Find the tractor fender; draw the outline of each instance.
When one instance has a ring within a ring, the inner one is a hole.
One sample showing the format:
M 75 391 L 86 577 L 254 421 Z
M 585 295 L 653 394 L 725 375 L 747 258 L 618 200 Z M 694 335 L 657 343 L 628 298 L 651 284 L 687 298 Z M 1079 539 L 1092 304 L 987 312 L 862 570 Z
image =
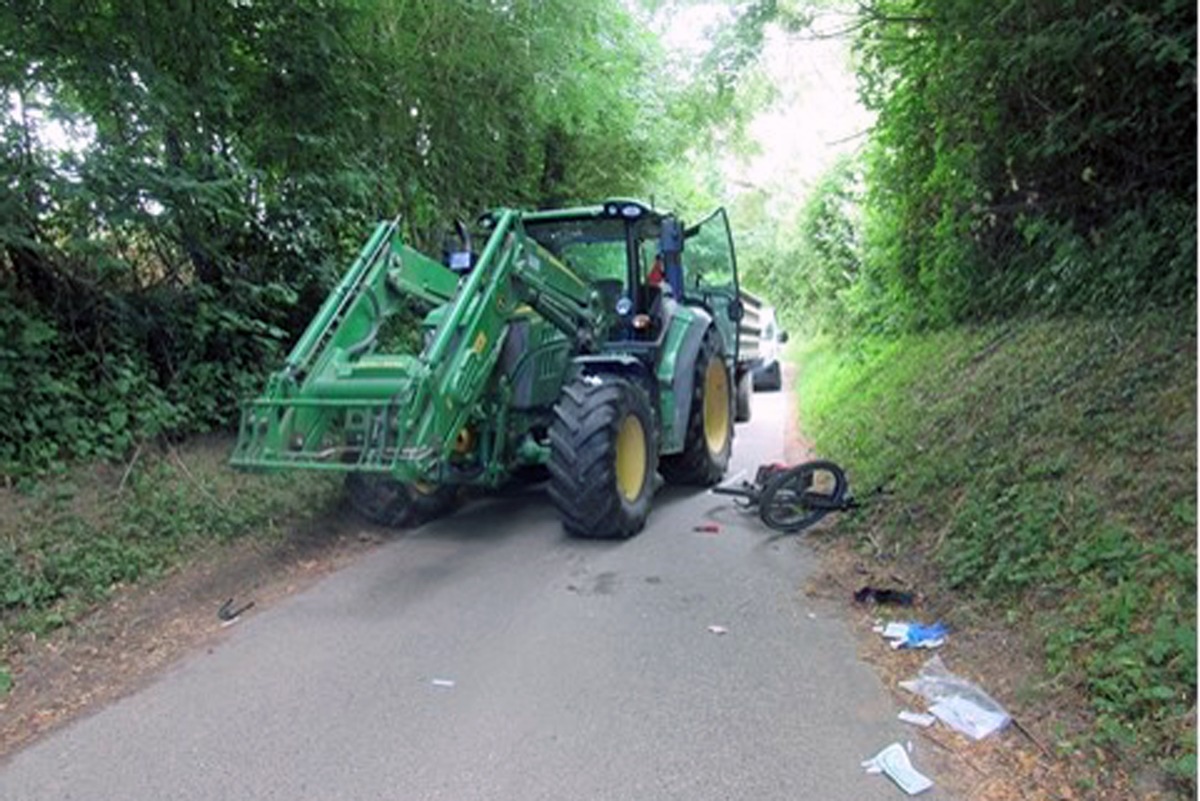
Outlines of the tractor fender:
M 706 334 L 713 325 L 712 317 L 700 308 L 688 307 L 689 317 L 677 316 L 672 321 L 673 326 L 682 324 L 686 326 L 672 363 L 673 375 L 663 376 L 660 370 L 660 382 L 671 387 L 674 406 L 670 429 L 663 437 L 664 452 L 677 452 L 683 448 L 690 410 L 694 379 L 694 365 Z
M 631 355 L 618 353 L 606 354 L 579 355 L 573 359 L 568 381 L 582 375 L 591 375 L 614 374 L 626 378 L 645 391 L 652 404 L 656 405 L 658 392 L 651 371 L 643 361 Z

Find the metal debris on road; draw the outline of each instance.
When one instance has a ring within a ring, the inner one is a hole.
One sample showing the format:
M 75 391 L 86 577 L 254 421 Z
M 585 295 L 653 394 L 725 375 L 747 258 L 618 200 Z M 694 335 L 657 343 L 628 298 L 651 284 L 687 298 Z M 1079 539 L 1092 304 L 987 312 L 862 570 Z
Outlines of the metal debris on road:
M 694 532 L 703 533 L 720 533 L 720 525 L 713 523 L 706 523 L 692 527 Z
M 726 627 L 718 625 L 709 625 L 707 628 L 709 632 L 718 635 L 723 635 L 729 631 Z
M 230 625 L 236 621 L 242 614 L 254 606 L 254 601 L 251 601 L 237 608 L 233 608 L 234 600 L 231 596 L 220 607 L 217 613 L 217 617 L 221 620 L 223 625 Z
M 434 678 L 431 682 L 432 685 L 438 687 L 450 688 L 455 687 L 456 683 L 453 679 Z

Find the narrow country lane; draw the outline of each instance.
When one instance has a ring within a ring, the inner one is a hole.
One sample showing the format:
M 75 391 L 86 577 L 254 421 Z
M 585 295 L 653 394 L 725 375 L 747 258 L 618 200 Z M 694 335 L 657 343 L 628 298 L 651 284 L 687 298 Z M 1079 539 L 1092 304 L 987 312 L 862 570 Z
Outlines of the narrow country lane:
M 246 618 L 209 652 L 194 653 L 147 689 L 45 739 L 0 767 L 0 799 L 137 801 L 247 799 L 512 799 L 517 800 L 804 799 L 869 801 L 904 797 L 886 778 L 866 775 L 858 763 L 893 741 L 915 740 L 918 766 L 924 745 L 895 720 L 896 709 L 872 671 L 856 659 L 853 638 L 835 603 L 808 599 L 799 588 L 814 566 L 811 552 L 793 539 L 769 540 L 759 523 L 705 492 L 664 489 L 644 533 L 626 542 L 582 542 L 564 536 L 548 498 L 539 490 L 472 504 L 453 516 L 394 540 L 300 595 Z M 755 395 L 754 422 L 738 428 L 734 471 L 783 457 L 786 397 Z M 718 534 L 695 533 L 692 526 L 711 518 L 722 525 Z M 936 787 L 927 798 L 946 798 Z

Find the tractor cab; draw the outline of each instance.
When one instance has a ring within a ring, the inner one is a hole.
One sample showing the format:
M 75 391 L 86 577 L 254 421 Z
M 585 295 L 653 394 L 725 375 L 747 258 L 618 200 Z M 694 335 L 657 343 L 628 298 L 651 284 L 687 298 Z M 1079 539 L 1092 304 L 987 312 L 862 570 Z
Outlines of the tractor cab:
M 614 199 L 597 206 L 528 213 L 522 218 L 526 234 L 592 284 L 617 321 L 610 331 L 610 340 L 658 342 L 668 327 L 670 318 L 680 304 L 703 307 L 715 318 L 727 342 L 736 343 L 736 322 L 740 317 L 735 259 L 725 209 L 718 209 L 696 225 L 685 229 L 678 218 L 631 199 Z

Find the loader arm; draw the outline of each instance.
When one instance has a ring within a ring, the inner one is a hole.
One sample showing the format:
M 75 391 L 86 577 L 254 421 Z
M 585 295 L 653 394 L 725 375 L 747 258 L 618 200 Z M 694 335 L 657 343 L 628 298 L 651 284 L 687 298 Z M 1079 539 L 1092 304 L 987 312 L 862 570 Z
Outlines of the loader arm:
M 386 472 L 403 481 L 443 481 L 443 472 L 470 417 L 481 413 L 514 312 L 525 303 L 566 335 L 575 352 L 593 352 L 604 339 L 610 321 L 599 295 L 584 279 L 526 235 L 516 211 L 493 214 L 494 227 L 474 268 L 464 278 L 402 243 L 397 220 L 378 226 L 341 282 L 336 287 L 268 385 L 267 393 L 245 406 L 232 463 L 240 468 L 263 469 L 301 467 L 346 472 Z M 398 311 L 408 297 L 430 306 L 444 304 L 438 323 L 420 355 L 378 353 L 378 336 L 385 317 Z

